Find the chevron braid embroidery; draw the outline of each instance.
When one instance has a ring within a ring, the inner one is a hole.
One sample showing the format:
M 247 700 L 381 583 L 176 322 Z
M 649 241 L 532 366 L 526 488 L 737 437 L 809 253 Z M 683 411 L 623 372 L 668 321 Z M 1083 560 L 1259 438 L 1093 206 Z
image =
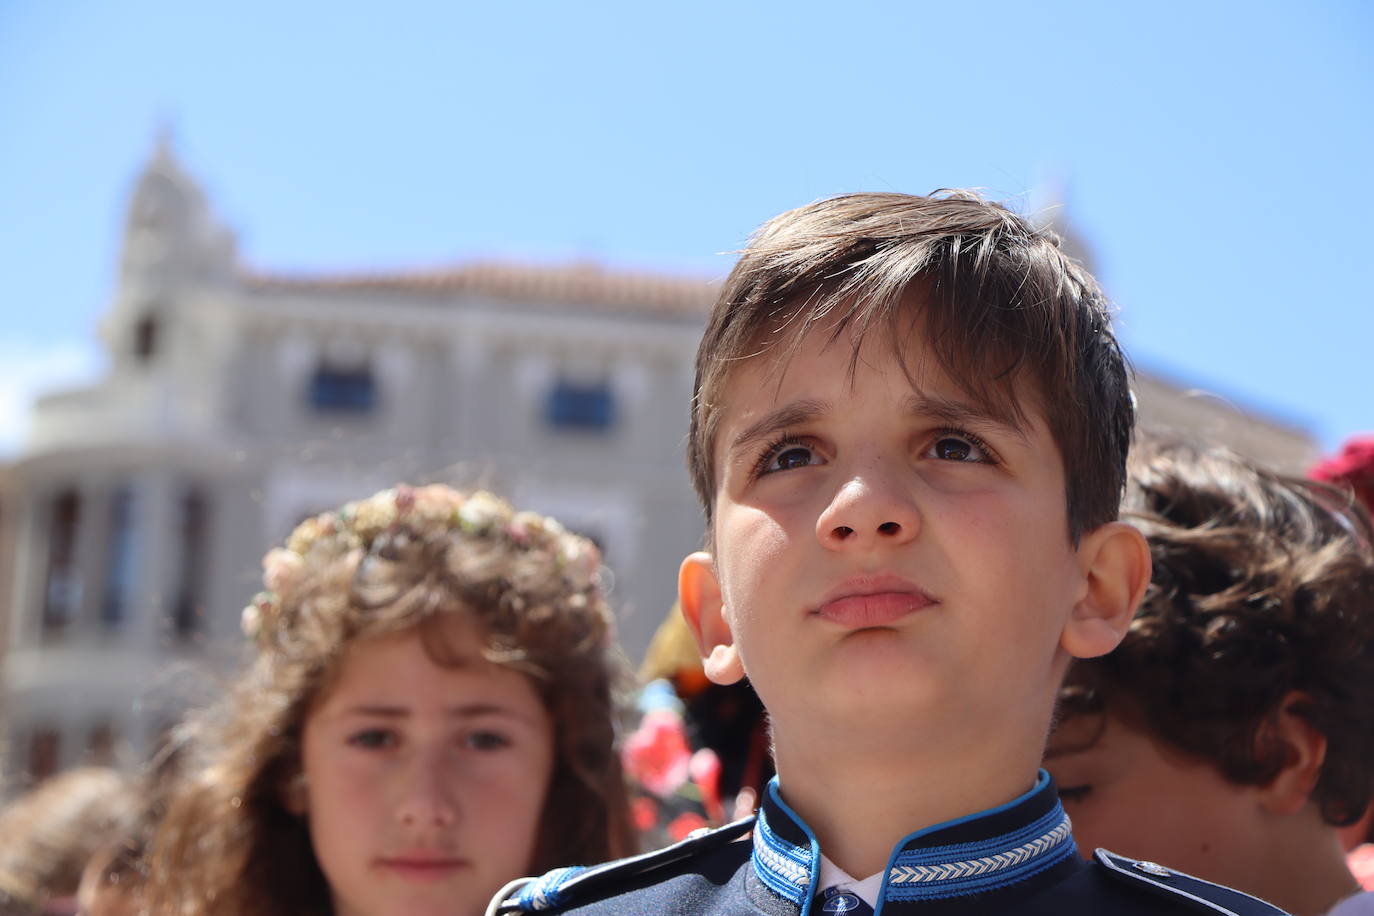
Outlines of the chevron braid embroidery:
M 985 876 L 1006 870 L 1038 858 L 1066 842 L 1071 837 L 1071 826 L 1066 817 L 1053 829 L 1023 845 L 1008 851 L 970 860 L 940 864 L 909 866 L 895 866 L 890 870 L 888 880 L 891 885 L 927 884 L 934 882 Z
M 796 847 L 777 836 L 768 828 L 764 817 L 760 816 L 754 826 L 752 857 L 755 872 L 764 883 L 775 892 L 799 905 L 807 898 L 811 881 L 809 851 Z

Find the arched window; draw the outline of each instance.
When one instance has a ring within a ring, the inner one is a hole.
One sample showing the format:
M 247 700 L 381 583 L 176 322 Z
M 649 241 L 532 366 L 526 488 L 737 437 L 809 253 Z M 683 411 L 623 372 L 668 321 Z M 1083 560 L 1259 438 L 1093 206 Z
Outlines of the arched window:
M 136 559 L 134 519 L 134 497 L 127 485 L 115 491 L 110 501 L 109 535 L 100 615 L 102 623 L 109 628 L 117 628 L 125 618 L 134 584 Z
M 28 751 L 27 774 L 33 783 L 37 783 L 52 776 L 58 771 L 60 759 L 60 733 L 54 728 L 41 726 L 34 729 L 29 736 Z
M 62 631 L 79 612 L 82 595 L 80 570 L 76 561 L 77 537 L 80 522 L 81 506 L 79 494 L 73 489 L 67 489 L 58 493 L 52 500 L 50 513 L 48 539 L 48 566 L 41 623 L 43 632 L 50 635 Z
M 205 623 L 205 603 L 208 569 L 210 507 L 208 499 L 200 486 L 191 485 L 183 493 L 179 506 L 179 528 L 181 555 L 171 621 L 174 636 L 179 640 L 190 640 L 203 630 Z
M 316 369 L 311 379 L 308 395 L 311 406 L 320 412 L 362 414 L 370 412 L 375 408 L 377 400 L 376 384 L 370 367 L 366 364 L 347 367 L 322 363 Z
M 156 354 L 159 341 L 159 325 L 156 316 L 149 314 L 143 314 L 135 324 L 133 345 L 135 358 L 141 363 L 150 362 Z
M 546 406 L 546 418 L 549 425 L 558 430 L 596 432 L 605 432 L 612 428 L 615 422 L 616 406 L 611 386 L 607 381 L 591 382 L 576 382 L 560 378 L 550 390 Z

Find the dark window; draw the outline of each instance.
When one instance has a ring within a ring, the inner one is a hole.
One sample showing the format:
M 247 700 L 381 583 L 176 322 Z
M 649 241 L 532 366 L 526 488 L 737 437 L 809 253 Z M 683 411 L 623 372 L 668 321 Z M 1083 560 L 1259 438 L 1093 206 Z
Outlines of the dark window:
M 76 562 L 77 535 L 80 521 L 80 496 L 73 490 L 66 490 L 59 493 L 52 502 L 49 532 L 48 574 L 46 579 L 42 617 L 42 628 L 45 633 L 58 633 L 77 615 L 82 598 L 82 586 L 79 567 Z
M 112 766 L 116 761 L 116 751 L 117 735 L 112 725 L 107 722 L 96 724 L 89 732 L 87 741 L 86 762 L 91 765 L 102 766 Z
M 37 783 L 57 773 L 59 763 L 60 735 L 56 730 L 49 728 L 37 728 L 32 733 L 29 740 L 27 773 L 32 782 Z
M 121 624 L 125 618 L 134 582 L 135 562 L 134 502 L 132 493 L 126 486 L 119 489 L 112 495 L 110 505 L 110 526 L 101 611 L 101 620 L 106 627 L 114 628 Z
M 202 630 L 205 619 L 204 599 L 208 562 L 209 504 L 203 492 L 196 486 L 191 486 L 184 493 L 179 505 L 179 529 L 181 549 L 181 558 L 171 622 L 174 634 L 179 640 L 189 640 Z
M 135 327 L 134 344 L 134 353 L 140 362 L 149 362 L 156 353 L 158 341 L 158 321 L 153 315 L 144 315 L 138 321 Z
M 575 383 L 560 379 L 552 388 L 549 395 L 546 412 L 548 423 L 556 429 L 569 430 L 604 431 L 610 429 L 615 421 L 615 402 L 609 383 Z
M 346 413 L 367 413 L 374 409 L 377 399 L 376 383 L 369 367 L 340 368 L 325 365 L 317 368 L 310 382 L 309 397 L 311 405 L 319 411 Z

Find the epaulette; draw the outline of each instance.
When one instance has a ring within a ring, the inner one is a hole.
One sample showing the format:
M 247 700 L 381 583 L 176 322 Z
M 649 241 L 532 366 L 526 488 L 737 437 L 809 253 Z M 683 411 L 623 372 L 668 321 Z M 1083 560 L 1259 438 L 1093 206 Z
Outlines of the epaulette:
M 598 893 L 682 861 L 716 849 L 739 838 L 752 828 L 755 817 L 751 816 L 713 830 L 694 831 L 689 837 L 677 843 L 661 849 L 591 867 L 577 866 L 556 869 L 538 877 L 520 879 L 504 887 L 487 911 L 488 915 L 538 912 L 565 907 L 580 900 L 595 898 Z
M 1095 861 L 1106 867 L 1108 876 L 1190 907 L 1192 912 L 1208 914 L 1212 916 L 1289 916 L 1286 912 L 1262 900 L 1233 889 L 1212 883 L 1155 863 L 1121 856 L 1100 848 L 1095 851 Z

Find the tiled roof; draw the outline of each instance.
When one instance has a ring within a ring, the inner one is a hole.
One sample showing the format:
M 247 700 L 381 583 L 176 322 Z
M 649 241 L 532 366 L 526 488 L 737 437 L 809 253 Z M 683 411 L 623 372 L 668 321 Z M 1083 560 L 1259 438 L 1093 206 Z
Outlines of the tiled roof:
M 250 289 L 266 292 L 361 293 L 394 293 L 444 297 L 478 297 L 535 304 L 572 304 L 597 309 L 646 313 L 668 317 L 705 317 L 719 290 L 719 282 L 705 277 L 612 269 L 596 263 L 580 262 L 553 265 L 494 261 L 478 261 L 445 270 L 344 275 L 290 275 L 247 272 L 242 280 Z

